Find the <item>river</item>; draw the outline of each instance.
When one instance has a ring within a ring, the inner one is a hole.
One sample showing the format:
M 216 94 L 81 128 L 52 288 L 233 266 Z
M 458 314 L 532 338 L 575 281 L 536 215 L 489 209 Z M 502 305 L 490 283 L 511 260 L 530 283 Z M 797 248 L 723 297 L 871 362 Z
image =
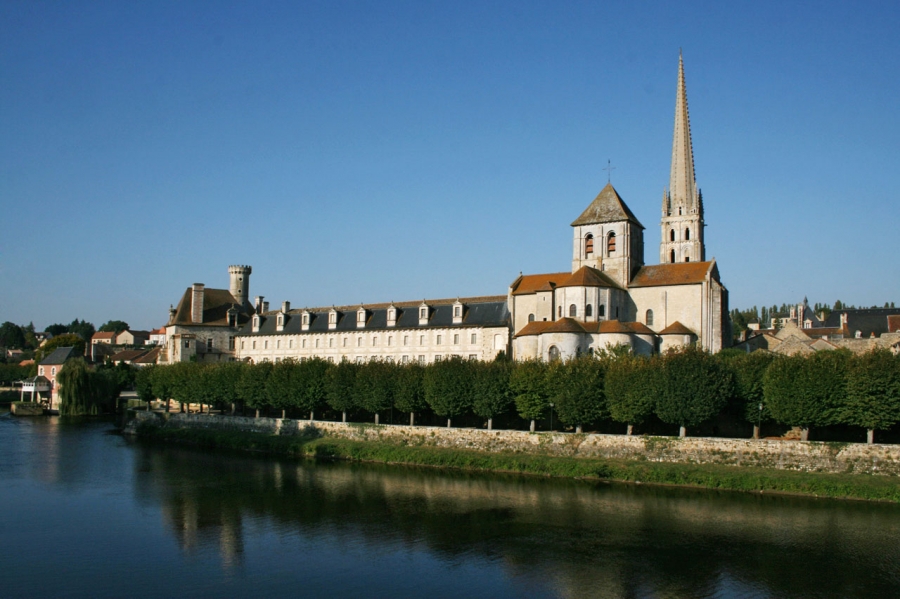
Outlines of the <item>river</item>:
M 302 462 L 211 453 L 192 449 L 143 445 L 117 435 L 111 422 L 68 420 L 57 417 L 18 418 L 0 416 L 0 597 L 277 597 L 643 597 L 900 597 L 900 509 L 898 505 L 454 472 L 392 466 Z

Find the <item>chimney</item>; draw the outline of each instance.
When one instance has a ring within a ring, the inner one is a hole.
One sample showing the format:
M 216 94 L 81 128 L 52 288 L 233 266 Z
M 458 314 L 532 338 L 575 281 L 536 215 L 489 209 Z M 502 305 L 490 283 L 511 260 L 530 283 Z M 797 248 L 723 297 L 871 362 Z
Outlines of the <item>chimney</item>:
M 288 301 L 283 301 L 282 306 L 282 313 L 287 314 L 290 310 L 290 302 Z
M 845 313 L 841 313 L 840 316 L 840 322 L 841 326 L 847 325 L 848 323 L 848 315 Z
M 261 314 L 263 310 L 263 307 L 264 303 L 263 302 L 264 296 L 256 296 L 255 299 L 254 306 L 255 304 L 255 309 L 257 314 Z
M 203 323 L 204 299 L 204 284 L 198 283 L 194 283 L 192 287 L 191 319 L 193 323 Z
M 269 311 L 269 303 L 270 302 L 264 301 L 262 303 L 262 310 L 264 313 Z

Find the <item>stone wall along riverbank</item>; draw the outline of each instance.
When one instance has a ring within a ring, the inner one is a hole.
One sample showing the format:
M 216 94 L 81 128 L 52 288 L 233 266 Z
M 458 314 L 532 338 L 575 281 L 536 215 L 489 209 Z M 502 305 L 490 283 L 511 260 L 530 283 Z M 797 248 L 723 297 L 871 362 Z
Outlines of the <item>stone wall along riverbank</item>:
M 268 418 L 254 418 L 199 414 L 164 413 L 135 411 L 125 427 L 125 433 L 136 434 L 142 424 L 165 427 L 239 431 L 280 435 L 314 434 L 320 436 L 403 445 L 489 452 L 518 453 L 536 455 L 615 459 L 693 464 L 713 464 L 770 468 L 814 472 L 900 475 L 900 445 L 869 445 L 865 444 L 686 437 L 688 438 L 539 432 L 531 433 L 523 431 L 366 424 Z

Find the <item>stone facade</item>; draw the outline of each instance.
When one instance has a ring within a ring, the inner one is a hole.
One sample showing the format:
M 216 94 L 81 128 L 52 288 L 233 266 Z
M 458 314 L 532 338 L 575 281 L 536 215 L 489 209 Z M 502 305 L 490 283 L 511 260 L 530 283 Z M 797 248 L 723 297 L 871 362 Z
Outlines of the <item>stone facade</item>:
M 350 424 L 322 421 L 216 416 L 205 414 L 189 414 L 135 412 L 135 418 L 129 424 L 126 432 L 135 433 L 142 422 L 168 427 L 231 430 L 284 435 L 309 433 L 361 441 L 377 441 L 414 446 L 426 446 L 483 451 L 591 458 L 602 458 L 694 464 L 715 464 L 758 467 L 801 471 L 900 475 L 900 446 L 858 444 L 689 437 L 685 438 L 565 433 L 531 433 L 520 431 L 386 425 Z
M 294 310 L 285 302 L 280 311 L 256 314 L 237 337 L 236 357 L 251 362 L 275 362 L 285 359 L 302 360 L 317 357 L 333 362 L 343 361 L 364 362 L 375 359 L 401 363 L 417 362 L 423 364 L 452 358 L 491 361 L 501 352 L 509 354 L 510 348 L 509 318 L 504 296 L 427 301 Z

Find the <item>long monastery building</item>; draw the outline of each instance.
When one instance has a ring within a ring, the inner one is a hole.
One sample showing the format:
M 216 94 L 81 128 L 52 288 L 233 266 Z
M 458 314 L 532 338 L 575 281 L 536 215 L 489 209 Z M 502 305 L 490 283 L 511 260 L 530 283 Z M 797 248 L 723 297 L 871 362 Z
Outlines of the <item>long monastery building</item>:
M 319 357 L 335 362 L 345 359 L 360 362 L 375 359 L 426 364 L 449 358 L 492 360 L 502 351 L 518 359 L 562 359 L 624 343 L 638 353 L 647 354 L 694 342 L 715 353 L 729 344 L 727 289 L 723 286 L 715 260 L 705 260 L 703 198 L 696 184 L 683 64 L 679 57 L 675 119 L 669 187 L 663 194 L 660 227 L 659 265 L 644 265 L 644 228 L 612 185 L 608 184 L 571 224 L 573 235 L 571 270 L 557 273 L 521 275 L 510 284 L 506 295 L 295 309 L 287 301 L 272 311 L 262 296 L 249 303 L 250 266 L 230 266 L 230 289 L 210 289 L 198 283 L 187 289 L 176 307 L 171 308 L 161 362 L 241 360 L 256 362 Z

